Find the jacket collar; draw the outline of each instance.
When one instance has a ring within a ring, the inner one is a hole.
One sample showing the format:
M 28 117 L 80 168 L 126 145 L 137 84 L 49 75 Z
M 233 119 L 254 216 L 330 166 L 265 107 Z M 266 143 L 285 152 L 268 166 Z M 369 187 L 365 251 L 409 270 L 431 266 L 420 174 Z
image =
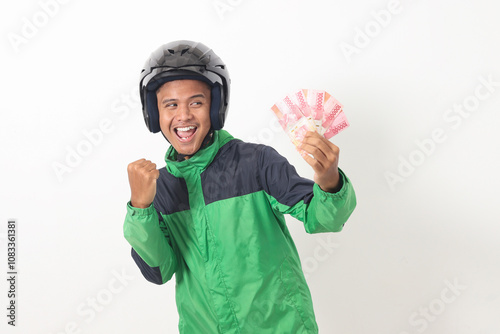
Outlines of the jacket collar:
M 201 172 L 205 170 L 215 157 L 219 149 L 225 144 L 234 138 L 226 130 L 217 130 L 219 131 L 214 131 L 213 140 L 211 144 L 201 149 L 188 159 L 181 161 L 177 161 L 177 152 L 172 145 L 170 146 L 165 155 L 166 168 L 168 172 L 177 177 L 183 177 L 185 172 L 189 172 L 195 169 Z

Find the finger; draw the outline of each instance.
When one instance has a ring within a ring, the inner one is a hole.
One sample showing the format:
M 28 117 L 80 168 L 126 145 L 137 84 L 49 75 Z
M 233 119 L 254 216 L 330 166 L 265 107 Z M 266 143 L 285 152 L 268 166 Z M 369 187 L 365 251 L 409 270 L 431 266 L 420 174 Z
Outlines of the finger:
M 305 151 L 301 151 L 299 148 L 298 150 L 304 160 L 312 167 L 315 172 L 321 172 L 322 169 L 323 171 L 323 166 L 315 159 L 308 155 Z
M 153 163 L 149 160 L 144 159 L 144 160 L 138 163 L 138 166 L 142 168 L 146 168 Z
M 140 165 L 144 163 L 144 162 L 148 160 L 145 159 L 143 158 L 138 160 L 137 160 L 131 163 L 131 165 Z
M 137 169 L 138 170 L 144 170 L 148 172 L 152 170 L 156 169 L 156 164 L 152 163 L 150 160 L 142 159 L 140 160 L 139 160 L 135 166 Z
M 304 138 L 309 138 L 326 139 L 323 136 L 316 131 L 307 131 L 305 135 L 304 134 Z
M 303 143 L 309 145 L 317 147 L 324 155 L 327 160 L 331 163 L 335 162 L 339 155 L 339 147 L 334 144 L 325 138 L 318 134 L 311 133 L 310 135 L 305 137 Z M 324 160 L 318 154 L 317 159 Z
M 140 159 L 135 161 L 134 161 L 128 164 L 128 166 L 129 168 L 133 166 L 137 165 L 143 160 L 145 159 Z
M 328 159 L 322 150 L 320 149 L 316 146 L 309 144 L 303 143 L 299 146 L 299 150 L 306 152 L 305 156 L 306 155 L 310 154 L 322 167 L 324 163 L 326 163 Z
M 316 146 L 318 146 L 322 147 L 325 152 L 329 149 L 327 148 L 332 149 L 336 146 L 327 139 L 318 133 L 309 131 L 304 137 L 303 142 Z
M 138 171 L 144 168 L 144 166 L 147 166 L 149 162 L 147 160 L 143 159 L 140 159 L 136 161 L 129 164 L 128 166 L 128 170 L 129 172 L 134 171 Z
M 307 138 L 306 136 L 299 147 L 299 148 L 304 150 L 310 154 L 316 159 L 322 163 L 325 163 L 331 159 L 331 148 L 325 140 L 326 139 L 317 134 L 311 133 Z
M 330 142 L 325 138 L 318 133 L 309 131 L 304 137 L 302 141 L 309 144 L 314 145 L 318 145 L 322 144 L 326 146 L 329 146 Z
M 150 172 L 156 170 L 157 170 L 156 165 L 155 163 L 151 163 L 150 161 L 150 163 L 142 167 L 147 171 Z
M 326 138 L 322 135 L 317 132 L 313 131 L 309 131 L 305 134 L 304 138 L 308 140 L 318 140 L 324 143 L 328 146 L 332 147 L 335 146 L 330 140 Z

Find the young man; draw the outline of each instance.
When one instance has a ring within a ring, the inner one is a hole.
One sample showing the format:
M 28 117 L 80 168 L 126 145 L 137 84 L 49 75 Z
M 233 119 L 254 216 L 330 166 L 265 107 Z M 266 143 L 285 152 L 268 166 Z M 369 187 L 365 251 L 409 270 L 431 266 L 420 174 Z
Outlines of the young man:
M 140 91 L 146 125 L 153 132 L 161 132 L 171 145 L 166 154 L 166 167 L 159 169 L 149 160 L 141 159 L 128 165 L 131 196 L 124 225 L 124 235 L 132 247 L 132 256 L 146 279 L 157 284 L 167 283 L 175 273 L 180 333 L 318 333 L 310 293 L 303 274 L 298 254 L 282 214 L 289 214 L 302 221 L 308 233 L 333 232 L 340 231 L 354 209 L 356 202 L 354 191 L 349 180 L 338 167 L 339 148 L 318 134 L 309 132 L 300 148 L 314 157 L 303 155 L 315 172 L 315 182 L 299 177 L 293 167 L 271 147 L 244 142 L 233 138 L 223 127 L 229 102 L 230 80 L 225 64 L 205 45 L 188 41 L 176 41 L 163 46 L 153 53 L 141 73 Z

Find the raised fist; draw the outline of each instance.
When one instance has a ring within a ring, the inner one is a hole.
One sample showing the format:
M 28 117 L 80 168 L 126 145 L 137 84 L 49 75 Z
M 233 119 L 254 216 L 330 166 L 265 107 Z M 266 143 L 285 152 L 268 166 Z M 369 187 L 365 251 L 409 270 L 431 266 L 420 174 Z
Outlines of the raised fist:
M 159 177 L 159 170 L 157 169 L 155 164 L 148 160 L 141 159 L 129 164 L 127 168 L 129 181 L 131 190 L 131 206 L 138 208 L 146 208 L 150 206 L 153 201 L 156 194 L 156 181 Z

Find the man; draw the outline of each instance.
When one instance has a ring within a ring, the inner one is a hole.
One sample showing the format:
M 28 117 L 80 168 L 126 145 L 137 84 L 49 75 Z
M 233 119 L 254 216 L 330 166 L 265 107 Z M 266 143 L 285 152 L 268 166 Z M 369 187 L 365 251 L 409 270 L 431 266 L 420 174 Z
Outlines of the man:
M 310 293 L 303 274 L 298 254 L 282 215 L 287 213 L 302 221 L 308 233 L 340 231 L 356 205 L 355 193 L 349 180 L 338 167 L 339 148 L 315 132 L 308 133 L 300 149 L 312 155 L 302 154 L 315 171 L 315 182 L 299 177 L 293 167 L 273 149 L 267 146 L 248 143 L 235 139 L 222 128 L 226 117 L 229 98 L 230 80 L 225 64 L 205 45 L 188 41 L 176 41 L 163 46 L 153 53 L 141 73 L 141 98 L 146 125 L 153 132 L 161 132 L 171 145 L 166 154 L 166 167 L 159 169 L 149 160 L 141 159 L 128 165 L 131 196 L 124 225 L 124 235 L 132 247 L 132 256 L 146 279 L 157 284 L 166 283 L 175 272 L 179 333 L 318 333 Z

